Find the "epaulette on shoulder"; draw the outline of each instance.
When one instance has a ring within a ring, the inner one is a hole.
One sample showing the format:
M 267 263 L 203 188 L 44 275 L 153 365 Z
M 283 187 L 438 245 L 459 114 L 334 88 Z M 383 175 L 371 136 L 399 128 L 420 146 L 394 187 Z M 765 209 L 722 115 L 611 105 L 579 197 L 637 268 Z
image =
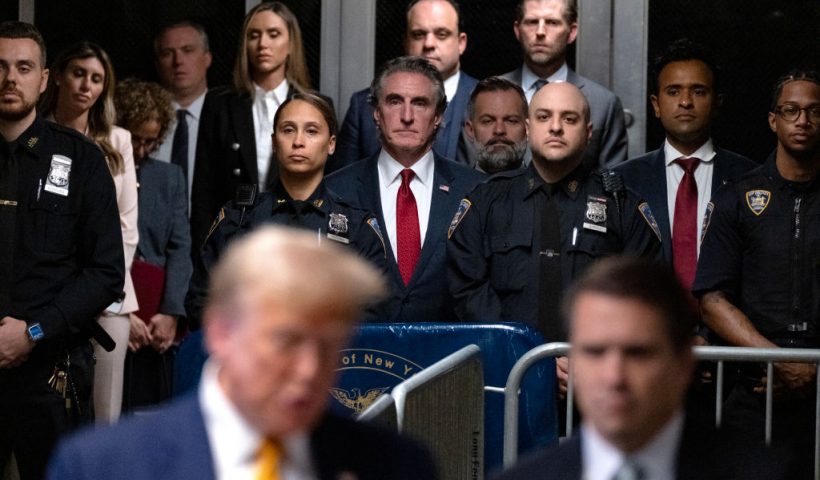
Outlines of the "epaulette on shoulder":
M 56 123 L 51 121 L 44 121 L 46 127 L 57 133 L 67 135 L 71 137 L 75 140 L 78 140 L 89 145 L 96 147 L 96 145 L 93 140 L 74 129 Z

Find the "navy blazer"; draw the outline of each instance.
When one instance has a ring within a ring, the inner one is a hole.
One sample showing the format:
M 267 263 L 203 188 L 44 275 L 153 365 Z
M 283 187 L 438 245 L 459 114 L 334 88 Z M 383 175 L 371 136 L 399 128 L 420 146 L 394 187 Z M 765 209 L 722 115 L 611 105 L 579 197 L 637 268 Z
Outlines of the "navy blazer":
M 190 255 L 191 241 L 187 214 L 187 186 L 180 166 L 144 157 L 140 162 L 137 170 L 139 211 L 138 222 L 139 239 L 136 257 L 165 268 L 165 290 L 159 308 L 160 313 L 178 316 L 185 316 L 184 302 L 193 268 Z
M 748 440 L 695 422 L 685 422 L 677 455 L 676 478 L 682 480 L 711 480 L 782 479 L 792 478 L 790 459 L 777 455 L 772 451 L 756 445 L 751 445 Z M 580 480 L 582 471 L 582 448 L 581 433 L 571 437 L 558 446 L 551 447 L 527 456 L 507 470 L 491 477 L 491 480 Z
M 192 394 L 181 398 L 152 415 L 128 418 L 111 427 L 83 430 L 60 444 L 49 465 L 47 478 L 53 480 L 86 480 L 107 479 L 130 480 L 215 480 L 213 461 L 200 405 L 196 395 Z M 410 480 L 437 477 L 430 455 L 413 443 L 394 434 L 360 423 L 327 414 L 311 432 L 311 449 L 319 480 L 336 480 L 341 479 L 374 480 L 389 479 Z
M 456 321 L 446 279 L 446 251 L 447 231 L 461 200 L 476 186 L 484 180 L 485 175 L 475 170 L 448 160 L 434 153 L 434 181 L 431 207 L 427 230 L 419 259 L 409 283 L 405 285 L 399 272 L 395 254 L 388 239 L 389 234 L 385 232 L 385 246 L 388 252 L 388 272 L 391 294 L 380 317 L 383 322 L 441 322 Z M 346 200 L 356 202 L 361 207 L 374 213 L 383 229 L 385 224 L 381 203 L 377 162 L 379 152 L 372 156 L 326 177 L 326 185 Z
M 642 198 L 648 202 L 661 232 L 663 257 L 671 266 L 672 260 L 672 245 L 666 183 L 666 162 L 663 147 L 635 158 L 615 168 L 620 172 L 626 185 L 639 193 Z M 712 196 L 720 186 L 754 168 L 758 165 L 748 158 L 726 150 L 715 148 L 714 166 L 711 190 Z
M 336 152 L 325 171 L 329 173 L 377 153 L 381 148 L 379 133 L 373 118 L 373 108 L 368 101 L 370 90 L 368 88 L 352 94 L 345 118 L 338 135 Z M 462 129 L 467 113 L 467 107 L 471 93 L 479 81 L 461 70 L 456 93 L 448 103 L 433 149 L 439 155 L 462 164 L 471 165 L 466 146 L 462 138 Z
M 621 163 L 627 160 L 628 141 L 627 137 L 623 107 L 618 97 L 608 89 L 576 73 L 573 69 L 568 69 L 567 81 L 578 87 L 584 95 L 589 103 L 591 120 L 593 125 L 593 133 L 584 155 L 584 165 L 593 170 L 599 167 Z M 525 90 L 529 87 L 521 85 L 523 72 L 522 67 L 501 76 L 521 86 Z

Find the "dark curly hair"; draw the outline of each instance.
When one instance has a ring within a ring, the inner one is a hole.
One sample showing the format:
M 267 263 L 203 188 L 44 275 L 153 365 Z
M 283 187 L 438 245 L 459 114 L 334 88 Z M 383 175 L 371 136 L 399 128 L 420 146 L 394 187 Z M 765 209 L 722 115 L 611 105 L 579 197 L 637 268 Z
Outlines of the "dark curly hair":
M 141 81 L 135 78 L 129 78 L 119 82 L 115 90 L 114 101 L 117 113 L 117 123 L 127 130 L 131 130 L 151 120 L 156 120 L 160 125 L 159 138 L 161 142 L 174 119 L 174 111 L 171 94 L 157 83 Z

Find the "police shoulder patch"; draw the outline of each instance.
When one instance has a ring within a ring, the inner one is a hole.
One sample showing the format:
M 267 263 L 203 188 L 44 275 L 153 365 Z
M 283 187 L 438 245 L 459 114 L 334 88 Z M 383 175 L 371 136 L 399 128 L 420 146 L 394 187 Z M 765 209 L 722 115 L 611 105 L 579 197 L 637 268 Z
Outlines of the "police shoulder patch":
M 641 214 L 646 222 L 650 227 L 655 234 L 658 240 L 662 242 L 662 239 L 658 223 L 654 216 L 648 203 L 645 201 L 638 205 L 638 209 Z
M 217 216 L 210 227 L 208 232 L 203 243 L 207 242 L 208 240 L 219 225 L 225 218 L 225 210 L 223 206 L 219 212 Z
M 760 216 L 767 207 L 771 199 L 771 192 L 766 190 L 751 190 L 746 192 L 745 196 L 747 205 L 756 216 Z
M 714 211 L 714 202 L 709 202 L 706 208 L 702 224 L 702 230 L 700 239 L 700 243 L 702 244 L 711 221 L 711 217 Z
M 386 250 L 387 252 L 385 241 L 377 219 L 374 217 L 372 217 L 367 220 L 367 223 L 378 237 L 382 245 L 384 254 L 386 259 Z
M 462 199 L 452 220 L 449 227 L 447 237 L 450 238 L 466 214 L 469 210 L 473 204 L 467 198 Z

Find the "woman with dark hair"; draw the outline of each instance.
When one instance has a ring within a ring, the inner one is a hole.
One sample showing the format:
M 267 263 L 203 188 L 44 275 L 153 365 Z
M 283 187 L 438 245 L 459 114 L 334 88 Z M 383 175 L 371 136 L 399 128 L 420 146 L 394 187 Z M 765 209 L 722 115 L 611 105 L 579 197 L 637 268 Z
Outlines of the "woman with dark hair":
M 386 266 L 386 254 L 380 230 L 374 217 L 367 212 L 354 207 L 326 188 L 323 179 L 325 165 L 329 156 L 335 150 L 337 123 L 333 108 L 327 100 L 317 94 L 297 93 L 281 105 L 275 117 L 272 138 L 272 151 L 278 167 L 278 174 L 271 188 L 245 202 L 229 202 L 224 206 L 203 247 L 201 257 L 197 262 L 186 304 L 189 319 L 195 326 L 199 324 L 208 284 L 209 273 L 226 246 L 234 239 L 252 229 L 264 224 L 280 224 L 309 230 L 316 233 L 318 241 L 335 241 L 348 245 L 381 269 Z
M 174 118 L 171 94 L 157 84 L 127 78 L 118 84 L 114 98 L 118 116 L 118 123 L 130 131 L 139 182 L 139 241 L 134 268 L 134 281 L 137 292 L 149 292 L 150 299 L 140 296 L 140 311 L 130 314 L 131 325 L 128 354 L 126 360 L 123 410 L 129 411 L 159 403 L 170 396 L 174 345 L 179 320 L 185 316 L 184 303 L 192 270 L 190 255 L 190 235 L 187 214 L 187 198 L 185 178 L 181 166 L 149 158 L 150 154 L 158 148 Z
M 274 117 L 280 105 L 294 94 L 311 88 L 305 61 L 301 32 L 297 19 L 285 5 L 279 2 L 264 2 L 251 9 L 245 17 L 234 70 L 234 85 L 232 89 L 214 90 L 207 95 L 202 111 L 191 199 L 191 221 L 193 244 L 200 245 L 220 206 L 235 196 L 237 185 L 254 184 L 261 191 L 272 185 L 276 176 L 276 168 L 271 166 L 271 135 Z
M 130 267 L 138 241 L 137 217 L 138 209 L 136 177 L 131 140 L 129 132 L 113 125 L 116 119 L 113 97 L 115 81 L 113 67 L 108 54 L 99 46 L 89 42 L 80 42 L 65 49 L 57 55 L 52 64 L 48 87 L 37 109 L 50 120 L 77 131 L 93 140 L 103 151 L 116 188 L 126 265 L 124 296 L 122 301 L 111 305 L 99 318 L 99 323 L 116 343 L 115 349 L 109 353 L 94 341 L 96 361 L 94 376 L 94 411 L 99 422 L 115 422 L 119 416 L 122 394 L 123 369 L 130 328 L 129 314 L 137 310 L 138 306 L 130 275 Z

